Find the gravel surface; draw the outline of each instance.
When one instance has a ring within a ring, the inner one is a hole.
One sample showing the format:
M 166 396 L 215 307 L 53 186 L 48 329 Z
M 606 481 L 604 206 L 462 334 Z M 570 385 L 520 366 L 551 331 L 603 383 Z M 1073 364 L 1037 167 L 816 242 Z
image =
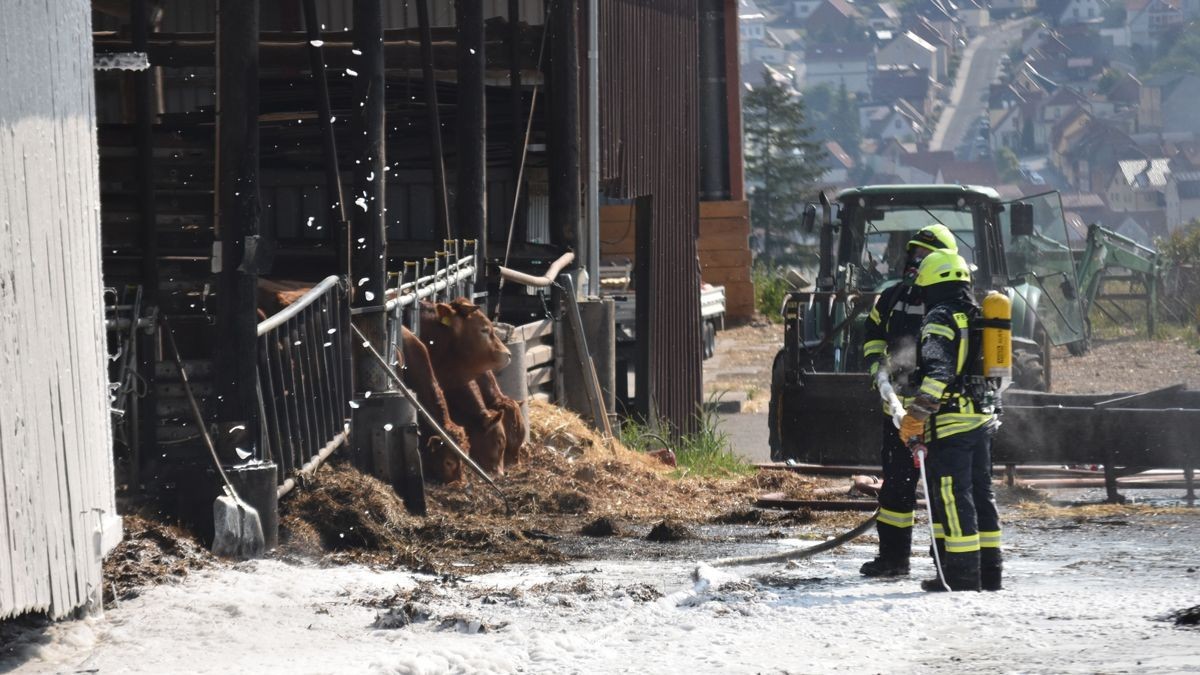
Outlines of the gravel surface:
M 1095 343 L 1089 352 L 1079 357 L 1070 356 L 1065 348 L 1055 348 L 1052 354 L 1052 391 L 1058 393 L 1073 393 L 1082 394 L 1116 392 L 1137 392 L 1153 390 L 1180 383 L 1186 384 L 1189 389 L 1200 389 L 1200 356 L 1195 348 L 1180 340 L 1123 339 Z

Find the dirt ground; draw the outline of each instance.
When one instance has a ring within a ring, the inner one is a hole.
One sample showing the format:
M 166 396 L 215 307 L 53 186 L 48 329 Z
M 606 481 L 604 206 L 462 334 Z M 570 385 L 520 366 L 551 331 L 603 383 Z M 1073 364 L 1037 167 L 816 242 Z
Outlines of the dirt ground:
M 1152 340 L 1131 336 L 1119 338 L 1094 340 L 1090 350 L 1082 356 L 1072 356 L 1065 347 L 1052 348 L 1052 391 L 1058 393 L 1075 393 L 1142 392 L 1178 384 L 1200 390 L 1200 354 L 1194 346 L 1179 338 Z M 744 395 L 743 413 L 765 412 L 770 396 L 770 374 L 773 358 L 783 342 L 783 326 L 760 319 L 749 324 L 718 333 L 715 354 L 704 365 L 704 383 L 706 396 L 726 392 Z

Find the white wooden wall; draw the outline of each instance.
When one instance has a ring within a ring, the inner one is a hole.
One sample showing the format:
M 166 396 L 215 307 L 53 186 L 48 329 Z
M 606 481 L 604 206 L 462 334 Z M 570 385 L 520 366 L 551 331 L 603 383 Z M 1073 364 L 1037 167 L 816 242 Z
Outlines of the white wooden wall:
M 99 188 L 89 0 L 4 0 L 0 18 L 0 618 L 32 611 L 46 612 L 58 618 L 100 597 L 102 551 L 120 538 L 120 522 L 115 513 L 100 264 Z

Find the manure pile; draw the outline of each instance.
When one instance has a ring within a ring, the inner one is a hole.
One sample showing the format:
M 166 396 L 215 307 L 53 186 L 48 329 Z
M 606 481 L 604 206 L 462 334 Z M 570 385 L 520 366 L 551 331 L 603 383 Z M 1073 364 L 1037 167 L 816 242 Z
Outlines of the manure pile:
M 680 525 L 731 521 L 731 514 L 744 514 L 762 492 L 781 492 L 798 499 L 810 496 L 815 480 L 780 470 L 733 478 L 676 478 L 671 469 L 653 458 L 595 434 L 576 414 L 536 401 L 530 404 L 531 439 L 522 452 L 521 463 L 496 480 L 513 510 L 509 516 L 494 492 L 473 476 L 463 484 L 427 486 L 428 517 L 410 516 L 390 487 L 340 461 L 321 469 L 312 482 L 291 494 L 281 503 L 281 548 L 284 554 L 323 555 L 332 562 L 353 561 L 402 566 L 432 572 L 445 572 L 459 565 L 471 565 L 473 573 L 514 563 L 554 562 L 564 558 L 553 542 L 562 536 L 574 536 L 601 519 L 609 525 L 604 532 L 588 531 L 593 537 L 620 533 L 629 525 L 642 525 L 667 520 Z

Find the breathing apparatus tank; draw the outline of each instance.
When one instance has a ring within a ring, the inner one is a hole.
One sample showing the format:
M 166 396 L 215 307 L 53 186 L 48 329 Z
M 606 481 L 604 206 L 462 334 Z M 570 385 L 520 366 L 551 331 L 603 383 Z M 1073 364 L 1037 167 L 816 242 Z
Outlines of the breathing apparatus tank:
M 1012 305 L 1010 300 L 1005 294 L 991 290 L 982 301 L 982 373 L 983 377 L 1009 379 L 1012 375 Z

